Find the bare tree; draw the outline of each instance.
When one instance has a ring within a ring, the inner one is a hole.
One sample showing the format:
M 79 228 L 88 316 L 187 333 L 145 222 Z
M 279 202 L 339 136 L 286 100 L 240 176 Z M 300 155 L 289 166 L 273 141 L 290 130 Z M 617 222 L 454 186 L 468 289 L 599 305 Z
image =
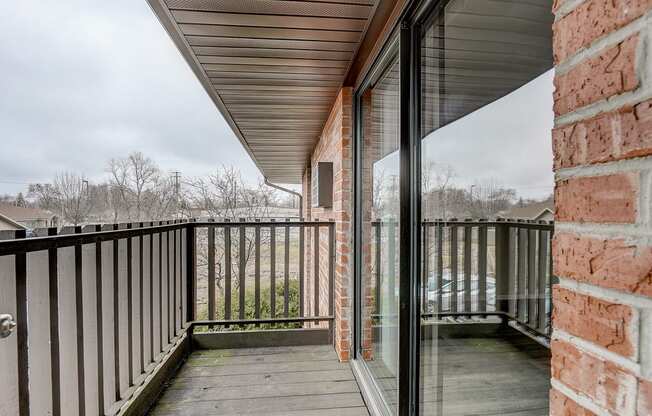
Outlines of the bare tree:
M 158 166 L 151 159 L 136 151 L 125 158 L 109 160 L 108 171 L 111 177 L 110 184 L 112 188 L 111 199 L 116 222 L 121 215 L 129 221 L 141 221 L 145 219 L 153 219 L 168 216 L 174 213 L 176 209 L 176 191 L 173 183 L 163 175 Z
M 190 190 L 186 195 L 186 199 L 191 208 L 189 214 L 193 212 L 213 218 L 236 220 L 241 218 L 252 220 L 270 217 L 274 207 L 278 206 L 278 197 L 276 191 L 261 183 L 254 186 L 246 185 L 239 171 L 233 167 L 222 166 L 214 173 L 204 178 L 199 178 L 188 182 Z M 254 251 L 255 239 L 251 229 L 245 235 L 245 246 L 240 250 L 240 238 L 235 238 L 237 231 L 232 231 L 231 250 L 235 254 L 243 253 L 245 257 L 245 268 L 249 263 Z M 215 245 L 216 279 L 218 287 L 222 287 L 225 275 L 222 265 L 224 261 L 225 253 L 224 238 L 217 237 Z M 196 240 L 203 246 L 198 247 L 198 265 L 208 265 L 208 249 L 206 236 L 202 236 Z M 261 244 L 265 245 L 269 240 L 269 233 L 263 232 L 261 236 Z M 237 274 L 239 269 L 239 261 L 232 261 L 233 272 Z
M 87 190 L 85 186 L 85 182 L 81 176 L 68 172 L 57 174 L 52 185 L 60 214 L 64 221 L 75 226 L 79 225 L 85 222 L 91 209 L 89 202 Z
M 450 165 L 431 161 L 422 167 L 422 174 L 423 212 L 423 216 L 427 218 L 448 218 L 451 212 L 450 201 L 454 196 L 450 191 L 453 185 L 453 181 L 456 176 L 455 169 Z
M 60 212 L 58 201 L 57 192 L 52 184 L 30 184 L 28 188 L 28 196 L 35 198 L 37 206 L 43 209 L 55 212 Z

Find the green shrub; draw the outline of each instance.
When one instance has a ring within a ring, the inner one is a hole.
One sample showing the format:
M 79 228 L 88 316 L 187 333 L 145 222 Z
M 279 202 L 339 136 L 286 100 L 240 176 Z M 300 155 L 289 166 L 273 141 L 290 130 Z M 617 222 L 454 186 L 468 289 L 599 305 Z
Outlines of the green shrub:
M 300 301 L 299 290 L 299 282 L 296 280 L 290 280 L 288 290 L 288 317 L 299 317 L 299 305 Z M 238 330 L 242 330 L 292 328 L 299 328 L 303 325 L 300 323 L 289 323 L 287 324 L 262 324 L 258 326 L 254 325 L 234 325 L 229 327 L 229 329 Z M 260 319 L 271 318 L 270 286 L 267 286 L 260 289 Z M 276 281 L 275 294 L 275 318 L 280 318 L 284 317 L 284 280 Z M 255 319 L 255 292 L 253 287 L 247 287 L 245 295 L 245 306 L 244 311 L 245 319 Z M 239 293 L 235 289 L 232 293 L 231 319 L 239 319 Z M 216 312 L 218 320 L 224 319 L 224 299 L 220 296 L 216 305 Z M 199 304 L 197 312 L 199 320 L 207 319 L 207 305 Z M 227 329 L 223 327 L 215 327 L 214 331 L 221 331 Z M 196 332 L 203 332 L 203 328 L 196 328 Z

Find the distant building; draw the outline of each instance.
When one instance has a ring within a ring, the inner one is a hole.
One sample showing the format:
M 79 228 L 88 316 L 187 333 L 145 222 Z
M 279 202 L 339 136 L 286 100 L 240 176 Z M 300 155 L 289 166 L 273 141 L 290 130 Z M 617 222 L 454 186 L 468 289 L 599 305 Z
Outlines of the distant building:
M 43 209 L 20 207 L 8 204 L 0 204 L 0 230 L 11 230 L 30 229 L 50 227 L 57 225 L 57 217 L 52 213 Z
M 498 215 L 499 218 L 512 219 L 553 221 L 554 219 L 554 202 L 551 198 L 544 201 L 536 202 L 521 206 L 515 206 L 505 211 L 501 211 Z

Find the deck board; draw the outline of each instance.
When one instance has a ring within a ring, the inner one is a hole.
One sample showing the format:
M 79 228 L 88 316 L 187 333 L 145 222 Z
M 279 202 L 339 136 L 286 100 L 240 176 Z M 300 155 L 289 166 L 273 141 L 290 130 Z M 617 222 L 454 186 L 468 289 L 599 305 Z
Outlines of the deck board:
M 239 415 L 255 414 L 276 415 L 335 416 L 369 416 L 349 364 L 339 362 L 332 347 L 316 346 L 300 347 L 277 347 L 222 350 L 204 350 L 194 352 L 170 384 L 150 414 L 154 416 L 178 415 L 182 416 Z
M 507 330 L 492 336 L 483 337 L 439 338 L 434 347 L 431 340 L 423 340 L 421 347 L 421 415 L 446 416 L 539 416 L 548 415 L 550 380 L 550 351 L 526 336 L 514 331 Z M 389 406 L 393 407 L 397 405 L 396 379 L 379 360 L 367 363 L 378 377 L 378 385 L 383 390 Z

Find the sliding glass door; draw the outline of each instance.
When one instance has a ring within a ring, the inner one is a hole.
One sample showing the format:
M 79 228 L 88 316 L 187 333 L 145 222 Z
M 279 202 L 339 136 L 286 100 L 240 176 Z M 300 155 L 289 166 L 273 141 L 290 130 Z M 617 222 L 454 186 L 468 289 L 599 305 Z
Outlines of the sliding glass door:
M 355 187 L 355 368 L 373 414 L 453 416 L 461 415 L 547 414 L 549 382 L 549 352 L 544 345 L 550 333 L 551 290 L 550 243 L 552 235 L 552 177 L 550 132 L 552 126 L 552 0 L 446 0 L 410 2 L 392 37 L 356 92 Z
M 380 406 L 386 413 L 395 414 L 398 394 L 398 345 L 399 245 L 400 200 L 399 191 L 399 61 L 394 47 L 375 76 L 361 92 L 358 98 L 359 107 L 360 133 L 358 144 L 360 177 L 358 195 L 361 206 L 360 231 L 360 250 L 356 250 L 360 257 L 360 308 L 358 316 L 361 321 L 359 357 L 374 387 L 379 394 Z
M 421 284 L 419 414 L 432 416 L 525 414 L 548 415 L 549 351 L 525 334 L 543 339 L 549 328 L 549 249 L 551 224 L 529 221 L 551 218 L 553 182 L 550 131 L 552 127 L 551 0 L 512 1 L 450 0 L 437 3 L 428 17 L 418 27 L 420 46 L 419 82 L 421 191 Z

